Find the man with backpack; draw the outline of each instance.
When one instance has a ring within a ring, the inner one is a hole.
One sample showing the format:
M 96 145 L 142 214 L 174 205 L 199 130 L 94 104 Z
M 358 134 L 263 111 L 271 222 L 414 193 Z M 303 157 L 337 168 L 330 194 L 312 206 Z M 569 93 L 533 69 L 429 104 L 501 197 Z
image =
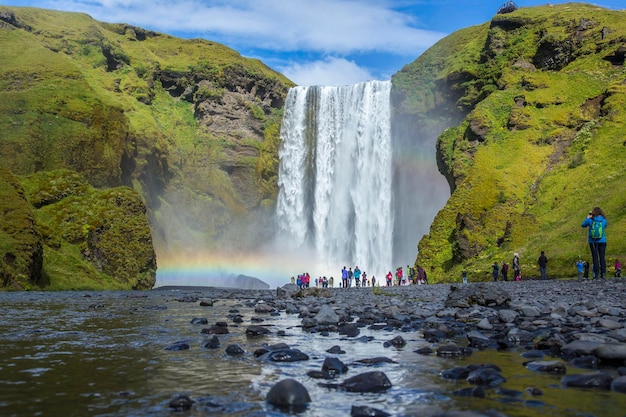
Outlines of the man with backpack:
M 605 256 L 606 250 L 606 235 L 605 231 L 607 226 L 606 216 L 601 208 L 595 207 L 582 222 L 582 227 L 588 227 L 588 239 L 593 261 L 593 274 L 594 278 L 600 278 L 604 279 L 606 276 L 606 260 Z

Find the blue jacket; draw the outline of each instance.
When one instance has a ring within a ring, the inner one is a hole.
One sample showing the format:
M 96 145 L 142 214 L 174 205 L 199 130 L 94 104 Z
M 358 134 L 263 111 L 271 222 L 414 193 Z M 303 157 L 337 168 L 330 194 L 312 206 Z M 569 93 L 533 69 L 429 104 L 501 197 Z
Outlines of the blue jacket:
M 581 226 L 584 227 L 588 227 L 588 243 L 606 243 L 606 233 L 607 221 L 602 215 L 598 215 L 595 219 L 597 221 L 601 221 L 603 225 L 603 233 L 602 238 L 596 240 L 591 238 L 591 228 L 594 218 L 585 218 Z

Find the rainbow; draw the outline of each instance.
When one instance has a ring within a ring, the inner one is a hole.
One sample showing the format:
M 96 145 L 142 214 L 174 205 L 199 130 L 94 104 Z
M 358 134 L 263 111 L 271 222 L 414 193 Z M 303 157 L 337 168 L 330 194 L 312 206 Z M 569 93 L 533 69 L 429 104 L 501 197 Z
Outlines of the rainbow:
M 247 253 L 243 254 L 206 252 L 175 253 L 158 254 L 157 259 L 158 266 L 155 287 L 170 286 L 204 286 L 231 287 L 229 280 L 239 275 L 244 275 L 258 278 L 270 285 L 271 288 L 276 288 L 291 282 L 291 277 L 306 272 L 310 272 L 312 277 L 314 271 L 306 269 L 305 265 L 310 264 L 310 258 L 303 254 L 289 254 Z M 320 276 L 325 274 L 321 273 L 322 268 L 318 268 Z M 336 275 L 340 273 L 340 269 L 336 269 Z

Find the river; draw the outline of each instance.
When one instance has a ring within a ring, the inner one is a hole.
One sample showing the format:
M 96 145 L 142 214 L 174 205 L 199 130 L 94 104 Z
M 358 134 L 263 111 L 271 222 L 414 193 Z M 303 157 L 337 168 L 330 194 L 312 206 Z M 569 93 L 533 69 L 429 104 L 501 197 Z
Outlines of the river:
M 273 292 L 189 289 L 140 292 L 30 292 L 0 293 L 0 416 L 173 416 L 169 402 L 180 395 L 187 395 L 196 402 L 185 416 L 276 416 L 285 415 L 265 402 L 266 393 L 278 380 L 294 377 L 308 389 L 312 402 L 302 416 L 349 416 L 352 405 L 366 405 L 399 416 L 429 416 L 447 410 L 495 410 L 508 416 L 626 416 L 626 394 L 600 390 L 567 389 L 560 386 L 560 377 L 536 373 L 526 369 L 519 351 L 477 351 L 471 356 L 456 359 L 416 354 L 414 350 L 430 345 L 419 332 L 408 332 L 362 329 L 358 339 L 332 333 L 326 336 L 303 332 L 297 315 L 281 311 L 276 315 L 254 313 L 254 306 L 260 299 L 272 296 Z M 375 369 L 386 373 L 394 386 L 384 393 L 357 394 L 319 387 L 319 381 L 307 376 L 307 371 L 320 370 L 325 357 L 336 356 L 349 366 L 348 376 L 373 369 L 353 363 L 357 359 L 385 356 L 397 362 L 377 365 Z M 469 385 L 464 381 L 447 381 L 440 376 L 440 371 L 469 363 L 491 363 L 500 366 L 508 381 L 502 386 L 520 393 L 514 394 L 489 390 L 485 399 L 454 396 L 451 391 Z M 286 343 L 308 354 L 309 361 L 277 364 L 263 361 L 253 355 L 254 351 L 265 344 Z M 230 333 L 219 336 L 221 345 L 217 350 L 200 347 L 206 336 L 200 331 L 220 321 L 227 321 Z M 251 324 L 267 325 L 271 334 L 260 338 L 246 338 L 245 329 Z M 384 342 L 400 334 L 408 342 L 404 348 L 385 347 Z M 225 346 L 238 343 L 247 353 L 238 357 L 225 355 Z M 189 350 L 171 351 L 164 348 L 185 340 L 190 346 Z M 543 390 L 544 396 L 530 396 L 524 389 L 532 386 Z M 347 353 L 332 356 L 325 351 L 337 344 Z M 207 318 L 209 325 L 193 325 L 190 320 L 198 317 Z M 239 313 L 243 321 L 238 324 L 228 317 Z M 213 306 L 200 306 L 202 300 L 213 300 Z M 372 339 L 365 343 L 363 335 Z

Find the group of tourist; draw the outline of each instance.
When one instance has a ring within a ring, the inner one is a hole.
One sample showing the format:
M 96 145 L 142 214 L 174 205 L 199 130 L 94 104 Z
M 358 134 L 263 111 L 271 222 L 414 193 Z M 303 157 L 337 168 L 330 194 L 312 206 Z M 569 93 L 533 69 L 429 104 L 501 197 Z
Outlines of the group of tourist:
M 606 278 L 606 232 L 607 222 L 605 213 L 601 208 L 595 207 L 583 221 L 581 226 L 588 229 L 588 241 L 591 253 L 593 278 Z M 426 271 L 420 266 L 414 267 L 407 265 L 406 275 L 401 267 L 397 267 L 394 275 L 390 270 L 385 277 L 386 286 L 420 285 L 428 283 Z M 377 286 L 375 275 L 370 280 L 365 272 L 360 270 L 358 266 L 353 270 L 344 266 L 341 271 L 341 281 L 339 285 L 342 288 Z M 500 265 L 497 261 L 492 264 L 492 275 L 493 281 L 508 281 L 510 267 L 513 271 L 513 280 L 520 281 L 522 276 L 519 253 L 515 252 L 512 259 L 511 266 L 505 261 Z M 590 266 L 589 262 L 580 259 L 575 263 L 579 281 L 580 280 L 589 278 Z M 543 250 L 537 260 L 542 280 L 547 279 L 547 272 L 548 258 Z M 306 273 L 291 278 L 291 282 L 296 284 L 301 289 L 310 287 L 310 275 Z M 315 287 L 334 288 L 334 278 L 324 276 L 314 279 Z M 615 264 L 615 277 L 621 277 L 621 263 L 616 259 Z M 463 270 L 461 274 L 462 283 L 467 283 L 467 271 Z
M 606 232 L 607 222 L 605 213 L 601 208 L 596 207 L 588 213 L 581 225 L 584 228 L 588 228 L 587 237 L 592 259 L 592 279 L 602 279 L 606 278 L 607 269 L 606 262 Z M 501 266 L 495 261 L 492 267 L 492 272 L 493 282 L 498 281 L 499 276 L 502 281 L 508 281 L 508 275 L 509 265 L 504 261 Z M 589 278 L 590 266 L 589 262 L 578 259 L 575 264 L 578 278 L 580 280 Z M 548 258 L 542 250 L 537 260 L 542 280 L 547 279 L 547 272 Z M 514 280 L 519 281 L 521 278 L 521 270 L 519 260 L 519 254 L 515 253 L 513 259 Z M 621 262 L 616 258 L 614 267 L 615 273 L 615 277 L 621 277 Z M 463 270 L 461 276 L 462 282 L 467 283 L 467 272 Z
M 427 284 L 428 280 L 426 272 L 421 266 L 413 267 L 407 264 L 406 275 L 401 267 L 396 268 L 395 275 L 390 271 L 386 274 L 384 285 L 389 286 L 418 285 Z M 375 275 L 369 278 L 366 272 L 361 270 L 358 265 L 354 269 L 344 266 L 341 271 L 341 280 L 339 283 L 339 288 L 363 287 L 371 287 L 380 286 L 381 282 L 377 282 Z M 301 289 L 312 287 L 310 273 L 306 272 L 295 277 L 291 276 L 291 283 L 296 285 Z M 315 287 L 328 288 L 334 288 L 334 277 L 321 276 L 313 280 Z

